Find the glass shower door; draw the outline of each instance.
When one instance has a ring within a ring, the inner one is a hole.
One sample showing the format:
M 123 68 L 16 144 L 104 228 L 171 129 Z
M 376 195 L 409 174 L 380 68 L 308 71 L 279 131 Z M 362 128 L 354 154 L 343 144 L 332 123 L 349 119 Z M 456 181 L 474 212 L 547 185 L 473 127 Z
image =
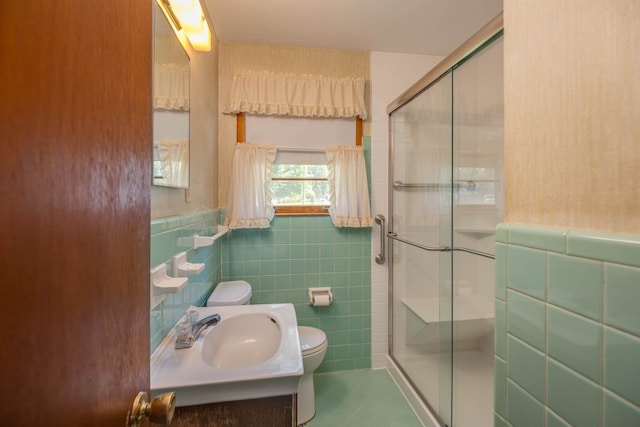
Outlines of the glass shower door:
M 493 425 L 494 350 L 494 260 L 478 253 L 494 253 L 495 227 L 504 219 L 503 154 L 503 41 L 500 37 L 463 62 L 453 70 L 453 181 L 462 185 L 453 195 L 453 247 L 466 248 L 476 252 L 455 251 L 453 261 L 453 423 L 454 427 L 489 427 Z
M 485 46 L 464 58 L 421 92 L 390 114 L 391 143 L 390 236 L 391 323 L 390 354 L 407 379 L 443 425 L 459 427 L 489 427 L 493 425 L 493 399 L 494 251 L 495 227 L 504 217 L 503 155 L 503 111 L 502 36 L 495 36 Z
M 393 182 L 391 193 L 392 205 L 390 228 L 396 235 L 390 240 L 392 293 L 392 331 L 390 343 L 390 355 L 417 391 L 444 423 L 451 425 L 452 405 L 452 308 L 451 289 L 452 255 L 437 248 L 451 246 L 452 232 L 452 76 L 449 72 L 411 101 L 392 113 L 390 118 L 391 138 L 391 178 Z

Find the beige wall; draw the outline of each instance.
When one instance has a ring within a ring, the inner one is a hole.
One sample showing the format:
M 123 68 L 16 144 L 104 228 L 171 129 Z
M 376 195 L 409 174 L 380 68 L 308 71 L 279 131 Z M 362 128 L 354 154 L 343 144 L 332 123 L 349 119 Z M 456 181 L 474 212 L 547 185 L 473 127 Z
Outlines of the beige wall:
M 504 0 L 505 31 L 505 143 L 506 221 L 511 222 L 634 233 L 640 233 L 640 3 L 636 0 Z
M 191 59 L 191 87 L 190 132 L 190 190 L 186 190 L 152 186 L 151 197 L 151 217 L 156 218 L 187 213 L 209 209 L 217 207 L 217 169 L 218 97 L 218 68 L 219 46 L 214 34 L 212 34 L 212 49 L 208 52 L 198 52 L 188 47 L 188 52 Z M 186 202 L 188 196 L 190 201 Z
M 367 95 L 370 91 L 369 66 L 369 52 L 324 49 L 288 46 L 227 42 L 220 41 L 219 46 L 220 50 L 219 61 L 219 111 L 223 110 L 222 106 L 229 98 L 234 69 L 264 70 L 276 73 L 311 74 L 317 74 L 335 77 L 345 77 L 349 76 L 366 78 L 367 84 Z M 219 169 L 218 173 L 219 181 L 218 198 L 219 206 L 223 207 L 227 206 L 227 199 L 231 162 L 236 141 L 236 116 L 219 113 L 218 117 L 219 121 Z M 369 124 L 364 122 L 363 135 L 369 135 Z M 370 112 L 369 94 L 365 98 Z

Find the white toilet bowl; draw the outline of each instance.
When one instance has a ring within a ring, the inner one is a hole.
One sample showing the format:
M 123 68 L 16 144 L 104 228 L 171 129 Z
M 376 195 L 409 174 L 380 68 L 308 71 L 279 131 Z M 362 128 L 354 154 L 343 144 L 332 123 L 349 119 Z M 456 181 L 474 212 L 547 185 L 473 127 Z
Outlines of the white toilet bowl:
M 305 424 L 315 416 L 315 394 L 313 376 L 314 371 L 320 366 L 325 356 L 327 348 L 327 343 L 326 334 L 321 330 L 317 328 L 304 326 L 299 326 L 298 330 L 302 353 L 304 373 L 299 381 L 297 395 L 297 425 Z

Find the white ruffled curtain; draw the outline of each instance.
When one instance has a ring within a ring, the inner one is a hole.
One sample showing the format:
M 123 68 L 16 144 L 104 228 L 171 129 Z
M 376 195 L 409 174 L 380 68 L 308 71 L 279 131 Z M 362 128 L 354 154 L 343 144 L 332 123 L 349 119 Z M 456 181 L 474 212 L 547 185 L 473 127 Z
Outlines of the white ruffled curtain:
M 366 167 L 364 156 L 364 150 L 362 146 L 329 146 L 326 150 L 329 168 L 330 204 L 329 212 L 335 227 L 372 227 L 373 221 L 371 215 Z
M 244 70 L 237 70 L 234 74 L 232 83 L 230 100 L 223 108 L 223 113 L 236 114 L 242 112 L 263 115 L 284 115 L 302 117 L 352 117 L 359 116 L 364 120 L 367 116 L 364 94 L 365 90 L 365 79 L 358 77 L 335 78 L 318 75 L 277 74 L 266 71 L 257 72 Z
M 189 73 L 190 75 L 189 63 L 182 65 L 170 63 L 168 64 L 156 64 L 154 68 L 154 98 L 153 106 L 157 109 L 187 111 L 189 110 Z
M 277 150 L 276 146 L 271 144 L 254 144 L 246 142 L 236 144 L 232 167 L 232 172 L 225 223 L 230 229 L 251 228 L 269 228 L 270 223 L 274 216 L 275 210 L 272 204 L 271 195 L 269 188 L 273 164 Z
M 166 184 L 179 187 L 188 187 L 189 183 L 189 141 L 159 141 L 157 144 L 158 155 L 161 162 L 161 173 Z

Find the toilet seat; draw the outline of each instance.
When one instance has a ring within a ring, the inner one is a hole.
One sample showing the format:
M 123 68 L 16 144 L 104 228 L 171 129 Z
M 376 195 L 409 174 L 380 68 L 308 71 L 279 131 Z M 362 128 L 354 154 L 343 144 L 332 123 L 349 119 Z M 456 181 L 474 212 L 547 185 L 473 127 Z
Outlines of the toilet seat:
M 327 346 L 326 334 L 321 330 L 317 328 L 305 326 L 299 326 L 298 329 L 300 344 L 303 357 L 312 355 L 325 350 Z

